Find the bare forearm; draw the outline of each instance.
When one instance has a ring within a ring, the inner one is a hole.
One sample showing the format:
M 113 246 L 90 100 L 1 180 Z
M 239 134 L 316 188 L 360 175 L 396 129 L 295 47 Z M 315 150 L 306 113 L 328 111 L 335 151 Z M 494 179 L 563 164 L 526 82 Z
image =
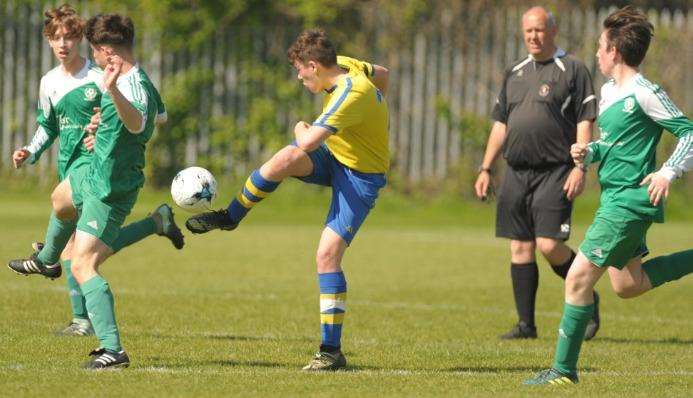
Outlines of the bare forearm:
M 492 128 L 486 148 L 481 167 L 485 169 L 490 169 L 501 150 L 507 135 L 506 125 L 499 122 L 495 122 Z
M 134 134 L 138 134 L 143 131 L 144 124 L 144 120 L 143 116 L 127 99 L 115 86 L 110 92 L 111 96 L 119 117 L 127 129 Z
M 373 65 L 373 70 L 374 72 L 371 80 L 376 87 L 384 94 L 386 94 L 388 89 L 389 81 L 389 70 L 383 66 L 377 65 Z
M 593 122 L 590 120 L 586 120 L 578 123 L 577 126 L 576 138 L 576 142 L 580 144 L 589 144 L 592 139 L 592 130 Z

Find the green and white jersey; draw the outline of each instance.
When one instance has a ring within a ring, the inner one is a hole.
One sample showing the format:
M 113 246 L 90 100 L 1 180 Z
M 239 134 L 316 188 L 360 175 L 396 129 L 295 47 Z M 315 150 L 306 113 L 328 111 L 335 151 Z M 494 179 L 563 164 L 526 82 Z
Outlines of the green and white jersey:
M 93 108 L 99 106 L 101 99 L 101 92 L 97 85 L 101 80 L 101 70 L 96 67 L 87 59 L 84 66 L 76 75 L 69 75 L 59 66 L 53 69 L 44 75 L 40 82 L 37 116 L 38 128 L 29 145 L 23 148 L 32 153 L 28 161 L 32 164 L 38 160 L 43 152 L 51 146 L 55 139 L 59 137 L 59 150 L 57 162 L 58 177 L 62 181 L 69 170 L 83 164 L 88 164 L 91 160 L 91 154 L 82 143 L 85 132 L 84 127 L 89 124 L 91 117 L 94 113 Z
M 145 165 L 145 146 L 151 137 L 155 127 L 157 115 L 166 115 L 158 92 L 146 74 L 136 65 L 125 74 L 119 77 L 116 84 L 119 90 L 128 101 L 141 113 L 143 120 L 141 125 L 137 131 L 129 131 L 119 117 L 111 96 L 107 91 L 103 92 L 101 100 L 101 119 L 96 135 L 96 140 L 93 159 L 87 180 L 92 194 L 103 200 L 119 200 L 137 192 L 144 182 L 143 169 Z
M 665 92 L 657 85 L 651 83 L 638 73 L 628 83 L 618 88 L 612 79 L 602 86 L 599 108 L 598 124 L 601 134 L 600 140 L 590 143 L 586 163 L 601 162 L 598 171 L 600 184 L 602 188 L 601 207 L 605 209 L 616 207 L 627 210 L 637 217 L 658 222 L 663 222 L 663 201 L 656 207 L 650 203 L 647 186 L 640 186 L 641 181 L 656 168 L 655 152 L 664 128 L 680 139 L 674 152 L 658 173 L 671 180 L 693 167 L 693 124 L 670 100 Z

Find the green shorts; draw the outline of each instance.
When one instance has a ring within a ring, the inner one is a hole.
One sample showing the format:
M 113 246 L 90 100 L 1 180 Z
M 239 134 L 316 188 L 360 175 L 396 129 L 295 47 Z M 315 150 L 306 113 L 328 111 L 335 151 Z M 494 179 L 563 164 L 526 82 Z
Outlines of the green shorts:
M 69 175 L 72 192 L 72 200 L 75 207 L 79 213 L 79 217 L 76 229 L 96 237 L 113 250 L 113 244 L 119 235 L 120 229 L 126 218 L 130 213 L 136 201 L 138 192 L 136 191 L 116 201 L 101 199 L 90 191 L 88 182 L 86 184 L 86 171 L 82 172 L 85 168 L 80 168 L 76 172 Z
M 620 211 L 606 212 L 598 210 L 594 220 L 587 231 L 584 239 L 579 249 L 591 262 L 600 267 L 611 266 L 621 270 L 633 258 L 647 255 L 649 251 L 646 245 L 646 233 L 653 221 L 637 218 Z

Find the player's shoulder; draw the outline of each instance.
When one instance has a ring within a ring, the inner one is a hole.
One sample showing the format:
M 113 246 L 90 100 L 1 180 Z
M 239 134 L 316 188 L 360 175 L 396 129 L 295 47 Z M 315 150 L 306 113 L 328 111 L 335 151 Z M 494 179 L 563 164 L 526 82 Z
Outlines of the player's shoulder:
M 359 60 L 358 59 L 342 55 L 337 55 L 337 64 L 342 68 L 348 70 L 350 75 L 357 75 L 362 74 L 366 76 L 372 76 L 373 72 L 372 66 L 370 63 Z
M 644 97 L 644 98 L 655 95 L 663 91 L 659 85 L 654 83 L 647 79 L 641 74 L 637 74 L 633 79 L 633 88 L 635 92 L 638 97 Z
M 610 94 L 614 92 L 616 87 L 615 84 L 615 80 L 612 78 L 608 80 L 601 86 L 600 93 L 601 97 L 604 98 L 608 97 Z
M 40 81 L 40 85 L 45 88 L 51 86 L 60 85 L 65 79 L 64 74 L 60 70 L 60 64 L 47 72 L 41 77 Z

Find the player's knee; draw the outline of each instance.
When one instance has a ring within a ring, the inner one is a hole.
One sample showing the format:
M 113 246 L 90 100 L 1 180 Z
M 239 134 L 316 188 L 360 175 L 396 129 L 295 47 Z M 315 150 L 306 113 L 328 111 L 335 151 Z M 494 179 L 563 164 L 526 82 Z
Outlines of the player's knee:
M 560 243 L 556 240 L 547 238 L 536 238 L 536 246 L 543 255 L 550 255 L 554 253 L 558 247 Z
M 273 174 L 282 174 L 288 172 L 295 163 L 302 154 L 300 149 L 296 147 L 291 146 L 287 146 L 272 157 L 268 164 L 269 171 Z
M 329 247 L 325 248 L 319 248 L 316 254 L 316 259 L 317 269 L 319 273 L 332 272 L 338 271 L 339 266 L 337 258 L 337 251 L 332 248 Z
M 532 261 L 534 256 L 535 244 L 531 241 L 517 241 L 513 240 L 510 245 L 511 255 L 514 259 L 522 258 L 528 261 Z
M 627 283 L 619 283 L 612 286 L 614 290 L 618 297 L 625 299 L 633 298 L 638 296 L 642 293 L 640 287 L 633 284 Z
M 565 281 L 565 285 L 566 297 L 582 296 L 587 291 L 593 288 L 588 282 L 588 278 L 584 275 L 578 272 L 569 272 L 567 276 Z

